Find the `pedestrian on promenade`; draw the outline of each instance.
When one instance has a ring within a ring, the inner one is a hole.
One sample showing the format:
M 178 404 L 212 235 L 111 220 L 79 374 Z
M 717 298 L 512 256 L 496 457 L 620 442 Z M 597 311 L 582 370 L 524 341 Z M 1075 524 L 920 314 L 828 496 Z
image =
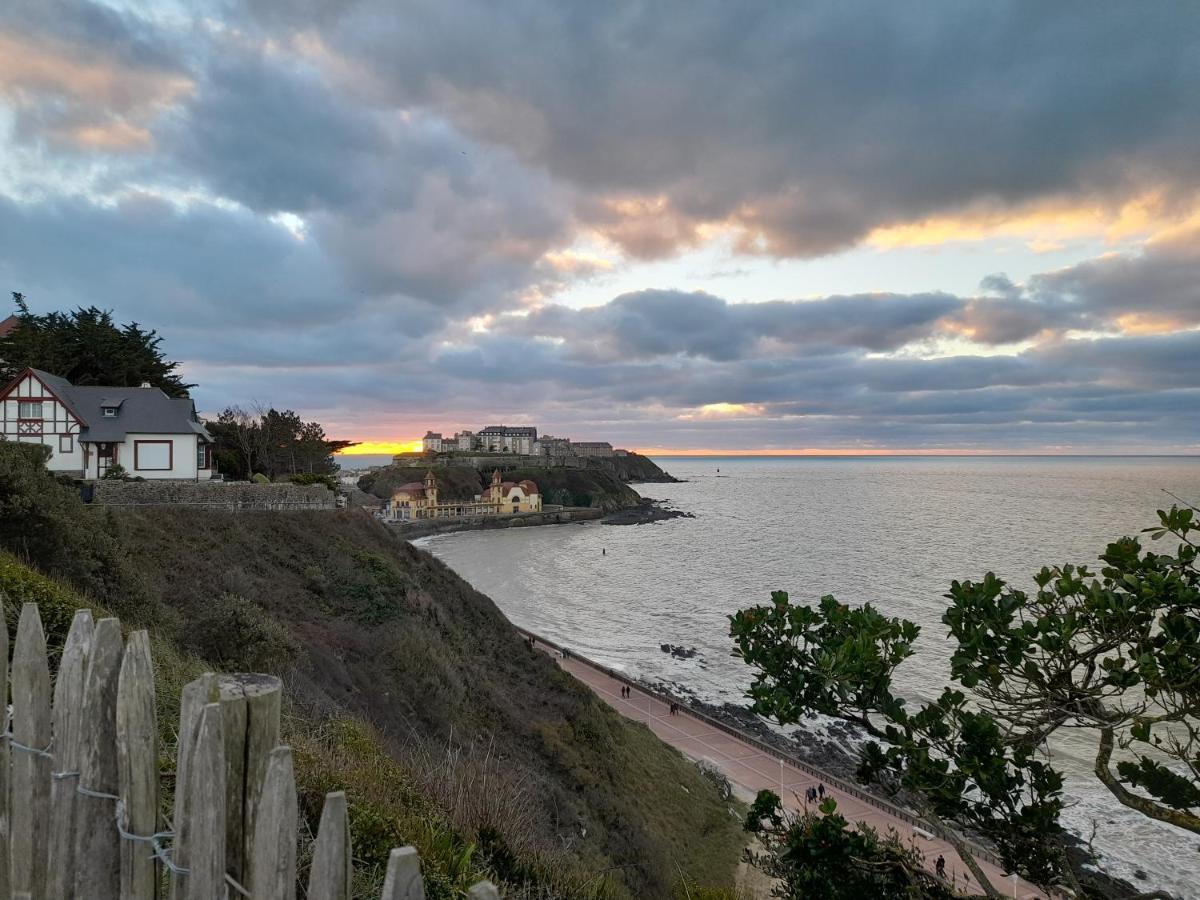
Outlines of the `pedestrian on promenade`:
M 825 793 L 825 789 L 823 783 L 819 783 L 817 791 L 819 798 L 823 800 Z
M 945 858 L 940 853 L 935 865 L 935 869 L 937 876 L 944 879 L 946 876 L 945 865 L 946 867 Z

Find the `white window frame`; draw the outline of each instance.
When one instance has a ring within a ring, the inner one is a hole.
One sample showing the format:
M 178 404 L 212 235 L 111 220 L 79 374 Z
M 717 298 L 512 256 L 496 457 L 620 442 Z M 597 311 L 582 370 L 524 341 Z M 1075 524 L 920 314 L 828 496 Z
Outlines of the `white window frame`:
M 43 412 L 44 408 L 43 401 L 39 400 L 18 400 L 18 404 L 17 419 L 42 419 L 44 416 Z

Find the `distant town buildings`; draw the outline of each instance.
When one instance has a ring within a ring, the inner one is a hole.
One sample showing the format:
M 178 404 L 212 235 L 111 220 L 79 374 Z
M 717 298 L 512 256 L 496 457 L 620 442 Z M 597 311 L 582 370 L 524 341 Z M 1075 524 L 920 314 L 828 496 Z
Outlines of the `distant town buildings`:
M 422 440 L 422 452 L 428 454 L 452 453 L 512 454 L 556 459 L 627 456 L 629 451 L 614 448 L 610 442 L 576 442 L 564 437 L 538 434 L 537 427 L 530 426 L 488 425 L 477 432 L 463 430 L 448 438 L 439 432 L 428 431 Z
M 542 500 L 537 484 L 528 479 L 517 482 L 503 481 L 498 470 L 493 473 L 491 484 L 486 491 L 467 500 L 440 498 L 435 476 L 430 469 L 423 481 L 405 484 L 395 490 L 384 508 L 383 517 L 386 521 L 400 522 L 423 519 L 452 518 L 486 515 L 508 515 L 542 511 Z

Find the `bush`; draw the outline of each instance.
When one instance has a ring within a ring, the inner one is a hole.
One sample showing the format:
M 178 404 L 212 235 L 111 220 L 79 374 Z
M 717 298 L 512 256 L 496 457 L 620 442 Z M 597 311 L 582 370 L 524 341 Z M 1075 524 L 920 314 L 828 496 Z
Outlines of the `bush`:
M 40 445 L 0 442 L 0 547 L 51 576 L 65 580 L 81 592 L 85 592 L 116 613 L 142 623 L 152 619 L 157 605 L 148 600 L 140 583 L 127 566 L 114 535 L 119 529 L 110 512 L 86 509 L 72 481 L 65 483 L 45 468 L 46 449 Z
M 268 484 L 272 482 L 264 473 L 255 473 L 251 479 L 252 482 L 258 484 Z
M 108 468 L 102 478 L 105 480 L 128 480 L 128 474 L 124 467 L 119 464 L 114 464 Z
M 329 490 L 337 492 L 338 487 L 338 483 L 334 476 L 328 474 L 308 473 L 303 473 L 291 476 L 291 482 L 300 485 L 325 485 Z
M 205 606 L 184 638 L 190 649 L 228 671 L 257 672 L 280 672 L 297 652 L 297 647 L 286 628 L 271 618 L 252 601 L 234 593 L 221 593 Z

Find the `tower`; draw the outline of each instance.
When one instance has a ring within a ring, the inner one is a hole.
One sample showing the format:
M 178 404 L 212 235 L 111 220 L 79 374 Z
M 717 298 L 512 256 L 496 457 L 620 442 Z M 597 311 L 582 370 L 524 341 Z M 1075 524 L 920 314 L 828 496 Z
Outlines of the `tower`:
M 437 505 L 437 494 L 438 492 L 436 479 L 431 469 L 427 471 L 424 481 L 425 496 L 428 507 Z
M 501 476 L 499 469 L 495 469 L 492 476 L 491 485 L 489 492 L 489 499 L 497 502 L 501 499 L 502 489 L 502 483 Z

